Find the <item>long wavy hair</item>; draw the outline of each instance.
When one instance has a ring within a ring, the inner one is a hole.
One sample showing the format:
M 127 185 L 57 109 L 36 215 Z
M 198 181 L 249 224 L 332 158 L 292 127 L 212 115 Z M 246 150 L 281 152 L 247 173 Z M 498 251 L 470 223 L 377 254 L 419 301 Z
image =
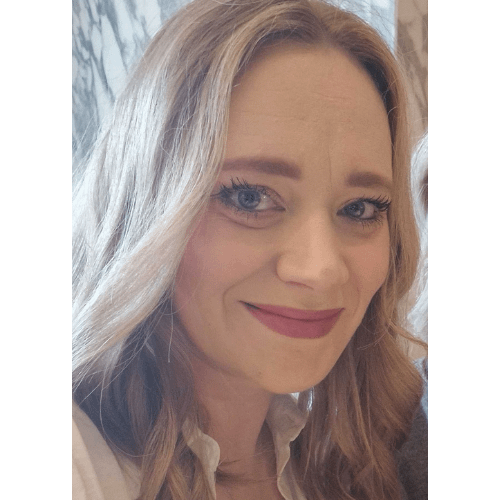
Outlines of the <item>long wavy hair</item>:
M 110 124 L 102 133 L 82 170 L 74 198 L 74 292 L 73 349 L 74 397 L 120 457 L 132 459 L 141 470 L 141 500 L 209 500 L 212 496 L 200 462 L 187 445 L 184 437 L 195 425 L 206 428 L 196 401 L 190 359 L 191 345 L 171 309 L 177 268 L 198 217 L 205 209 L 223 160 L 231 92 L 234 82 L 262 47 L 282 43 L 335 47 L 359 62 L 373 79 L 387 110 L 392 140 L 394 195 L 389 216 L 391 248 L 390 267 L 386 281 L 373 298 L 359 328 L 330 373 L 319 385 L 299 395 L 299 405 L 311 411 L 306 427 L 292 445 L 291 458 L 297 480 L 309 500 L 352 499 L 400 499 L 394 452 L 407 436 L 421 393 L 420 377 L 407 357 L 402 340 L 412 338 L 401 326 L 400 308 L 415 276 L 419 244 L 411 205 L 405 85 L 399 66 L 381 37 L 359 17 L 319 0 L 194 0 L 168 20 L 150 43 L 121 96 L 117 99 Z
M 411 181 L 413 195 L 415 203 L 415 210 L 417 225 L 420 237 L 420 246 L 421 250 L 417 278 L 412 287 L 412 293 L 416 298 L 415 303 L 408 317 L 414 333 L 420 338 L 427 342 L 428 336 L 428 220 L 428 136 L 427 131 L 421 138 L 416 146 L 412 156 Z

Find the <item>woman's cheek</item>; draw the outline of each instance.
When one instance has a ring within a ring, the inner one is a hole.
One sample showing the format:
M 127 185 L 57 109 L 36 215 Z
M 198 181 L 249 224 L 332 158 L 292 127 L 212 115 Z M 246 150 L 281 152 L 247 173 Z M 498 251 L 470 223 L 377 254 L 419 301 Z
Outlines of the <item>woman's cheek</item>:
M 350 253 L 351 269 L 355 269 L 354 273 L 358 285 L 358 289 L 363 290 L 370 301 L 372 297 L 383 284 L 388 274 L 390 253 L 389 238 L 388 230 L 384 230 L 376 239 L 364 245 L 350 249 Z
M 261 231 L 248 229 L 236 223 L 218 211 L 209 210 L 201 219 L 186 247 L 179 271 L 176 287 L 185 290 L 199 290 L 200 286 L 208 286 L 215 291 L 219 288 L 226 288 L 237 283 L 262 265 L 267 255 L 266 249 L 270 248 L 263 239 Z

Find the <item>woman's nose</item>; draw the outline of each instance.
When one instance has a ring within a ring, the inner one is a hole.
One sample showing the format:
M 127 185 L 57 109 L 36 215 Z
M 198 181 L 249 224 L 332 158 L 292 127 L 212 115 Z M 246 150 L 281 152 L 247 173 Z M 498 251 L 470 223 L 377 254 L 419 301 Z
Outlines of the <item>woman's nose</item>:
M 349 271 L 343 256 L 341 241 L 329 217 L 317 217 L 305 220 L 300 224 L 290 229 L 289 236 L 281 249 L 276 268 L 279 277 L 283 282 L 301 284 L 317 290 L 324 291 L 334 286 L 344 285 L 349 280 Z

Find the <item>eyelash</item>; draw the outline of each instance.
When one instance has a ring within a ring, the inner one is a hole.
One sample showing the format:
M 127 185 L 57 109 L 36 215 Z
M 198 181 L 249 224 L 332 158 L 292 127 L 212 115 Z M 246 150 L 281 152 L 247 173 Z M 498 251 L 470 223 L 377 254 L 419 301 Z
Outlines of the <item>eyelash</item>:
M 370 197 L 365 197 L 356 199 L 347 203 L 338 213 L 348 218 L 354 223 L 360 224 L 364 227 L 379 223 L 383 221 L 383 214 L 388 211 L 391 204 L 389 198 L 382 196 L 376 198 Z M 262 211 L 245 209 L 237 206 L 232 199 L 235 193 L 246 191 L 253 191 L 268 197 L 277 205 L 272 194 L 266 187 L 257 185 L 251 185 L 244 180 L 236 179 L 231 178 L 231 187 L 225 185 L 221 185 L 219 191 L 211 196 L 217 199 L 238 214 L 252 215 L 256 218 L 262 215 Z M 376 210 L 374 217 L 367 219 L 363 219 L 349 215 L 344 211 L 349 207 L 354 205 L 363 203 L 372 204 Z M 273 210 L 282 211 L 286 209 L 277 206 Z
M 277 205 L 274 209 L 276 211 L 283 211 L 286 209 L 279 207 L 274 198 L 272 192 L 267 189 L 266 187 L 257 185 L 250 185 L 247 181 L 236 178 L 236 180 L 231 177 L 231 187 L 222 184 L 219 191 L 212 196 L 222 202 L 226 206 L 232 209 L 235 213 L 240 214 L 252 215 L 256 218 L 262 215 L 263 211 L 246 209 L 237 206 L 232 199 L 232 196 L 236 193 L 246 191 L 253 191 L 268 197 Z
M 345 216 L 355 223 L 360 223 L 364 227 L 374 224 L 382 223 L 384 216 L 382 215 L 390 209 L 391 201 L 388 197 L 380 196 L 376 198 L 370 197 L 365 197 L 354 200 L 347 203 L 339 212 L 340 213 L 344 212 L 347 208 L 352 206 L 356 204 L 360 204 L 365 203 L 370 204 L 374 206 L 376 210 L 374 217 L 366 219 L 363 219 L 356 217 L 351 216 L 344 213 Z

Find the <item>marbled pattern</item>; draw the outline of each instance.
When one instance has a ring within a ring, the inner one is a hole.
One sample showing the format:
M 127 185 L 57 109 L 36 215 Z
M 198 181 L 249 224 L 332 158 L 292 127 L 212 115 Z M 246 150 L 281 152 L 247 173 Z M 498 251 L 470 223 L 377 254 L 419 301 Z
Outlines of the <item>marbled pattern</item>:
M 410 121 L 412 129 L 413 143 L 417 142 L 423 133 L 427 131 L 428 121 L 428 11 L 427 0 L 398 0 L 397 39 L 398 50 L 406 69 L 410 87 L 409 97 L 410 101 Z
M 125 84 L 126 76 L 142 53 L 146 45 L 165 19 L 190 0 L 73 0 L 73 150 L 76 161 L 87 152 L 94 141 L 99 127 L 104 123 L 109 116 L 116 96 Z M 339 5 L 356 13 L 380 30 L 390 45 L 394 45 L 395 28 L 394 23 L 394 0 L 340 0 Z
M 164 20 L 184 4 L 188 0 L 73 0 L 73 149 L 76 158 L 81 157 L 94 141 L 98 128 L 109 116 L 116 96 L 124 86 L 127 75 L 144 50 L 148 42 L 159 28 Z

